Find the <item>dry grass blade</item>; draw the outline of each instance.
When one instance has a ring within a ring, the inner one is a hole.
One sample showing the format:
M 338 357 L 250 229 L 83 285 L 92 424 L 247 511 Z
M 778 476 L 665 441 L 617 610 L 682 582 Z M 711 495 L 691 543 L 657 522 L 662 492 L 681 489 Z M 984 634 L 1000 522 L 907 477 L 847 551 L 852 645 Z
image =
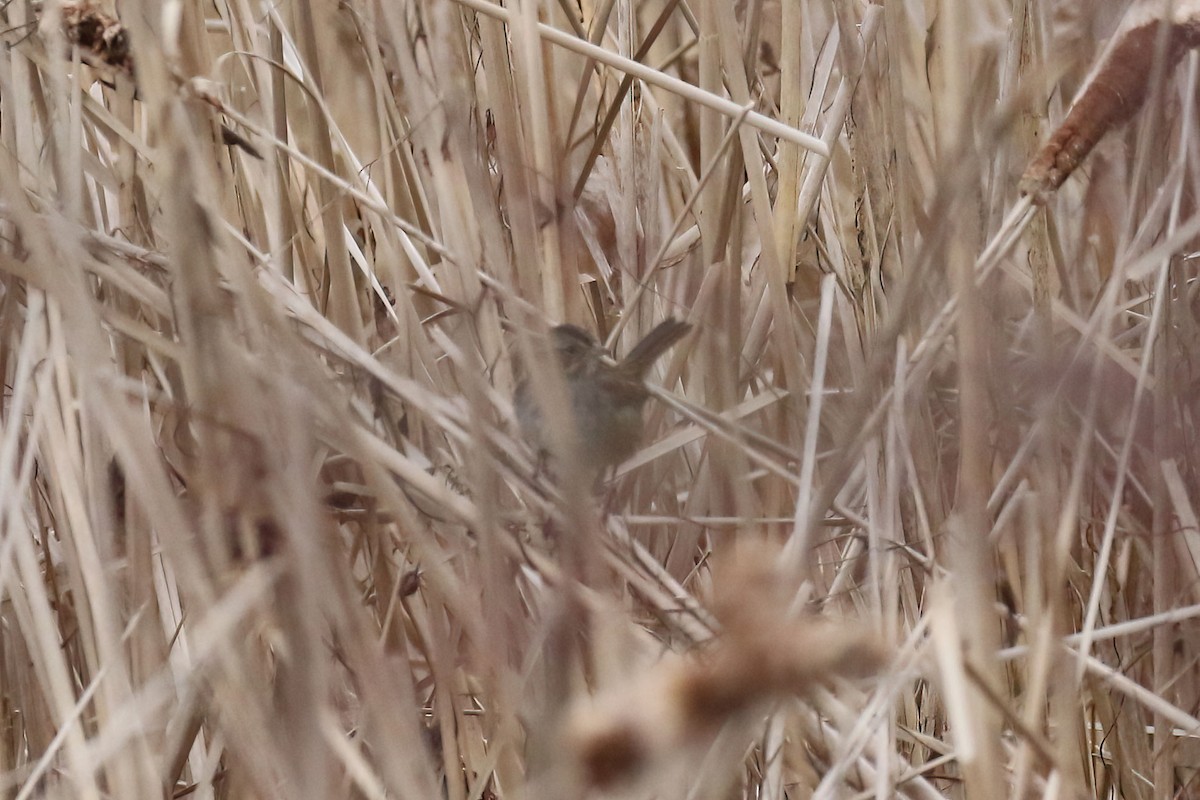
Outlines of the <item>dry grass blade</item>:
M 412 0 L 294 5 L 69 2 L 0 5 L 6 44 L 0 66 L 0 798 L 603 798 L 1155 798 L 1199 795 L 1200 409 L 1200 214 L 1196 135 L 1198 2 L 689 0 Z M 588 361 L 545 346 L 547 330 L 566 323 L 623 355 L 666 319 L 666 352 L 632 381 L 594 348 Z M 546 388 L 542 417 L 517 424 L 516 386 Z

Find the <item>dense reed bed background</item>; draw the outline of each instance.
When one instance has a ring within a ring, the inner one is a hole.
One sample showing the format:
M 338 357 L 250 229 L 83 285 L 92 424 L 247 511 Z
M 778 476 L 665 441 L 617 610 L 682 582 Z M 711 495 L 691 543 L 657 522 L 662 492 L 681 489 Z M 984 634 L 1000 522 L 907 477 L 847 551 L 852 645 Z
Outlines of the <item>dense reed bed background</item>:
M 1018 194 L 1021 171 L 1064 114 L 1121 17 L 1123 4 L 1063 0 L 744 0 L 509 0 L 120 3 L 120 8 L 17 1 L 3 6 L 8 44 L 0 69 L 0 797 L 11 798 L 795 798 L 1200 797 L 1196 389 L 1200 318 L 1191 249 L 1197 233 L 1197 58 L 1155 70 L 1148 104 L 1039 209 Z M 619 354 L 672 314 L 697 328 L 655 371 L 646 445 L 597 495 L 556 483 L 516 434 L 510 401 L 519 361 L 549 324 L 569 321 L 600 332 Z

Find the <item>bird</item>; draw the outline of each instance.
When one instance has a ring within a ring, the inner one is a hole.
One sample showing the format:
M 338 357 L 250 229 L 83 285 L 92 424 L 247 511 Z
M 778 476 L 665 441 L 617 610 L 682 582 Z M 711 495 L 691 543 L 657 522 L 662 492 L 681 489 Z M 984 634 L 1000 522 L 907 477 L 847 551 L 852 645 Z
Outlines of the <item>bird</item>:
M 624 461 L 636 451 L 642 438 L 644 425 L 642 412 L 649 395 L 644 379 L 650 367 L 693 328 L 690 324 L 670 317 L 658 325 L 634 346 L 624 358 L 614 364 L 607 359 L 608 353 L 589 332 L 575 325 L 563 324 L 550 329 L 549 341 L 564 378 L 570 403 L 573 443 L 569 452 L 592 477 L 597 478 L 606 470 Z M 544 411 L 527 375 L 517 385 L 513 401 L 522 435 L 544 456 L 550 452 L 550 436 Z

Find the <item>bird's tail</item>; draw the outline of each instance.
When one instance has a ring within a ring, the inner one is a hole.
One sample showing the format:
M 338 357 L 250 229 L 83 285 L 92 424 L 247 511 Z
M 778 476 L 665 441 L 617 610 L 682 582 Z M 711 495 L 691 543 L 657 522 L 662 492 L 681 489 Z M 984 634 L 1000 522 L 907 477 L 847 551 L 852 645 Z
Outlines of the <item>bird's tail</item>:
M 657 326 L 631 349 L 621 363 L 622 367 L 628 370 L 629 374 L 639 379 L 643 378 L 653 363 L 692 329 L 690 324 L 673 318 L 669 318 Z

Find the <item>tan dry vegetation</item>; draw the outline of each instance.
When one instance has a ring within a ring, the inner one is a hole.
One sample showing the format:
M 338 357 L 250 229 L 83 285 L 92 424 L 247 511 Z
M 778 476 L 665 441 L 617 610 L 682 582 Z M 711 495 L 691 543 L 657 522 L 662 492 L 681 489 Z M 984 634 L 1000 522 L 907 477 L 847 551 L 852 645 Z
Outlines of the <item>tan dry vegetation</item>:
M 689 798 L 1186 797 L 1199 795 L 1200 530 L 1197 520 L 1196 382 L 1200 324 L 1195 275 L 1198 57 L 1152 72 L 1148 102 L 1039 210 L 1018 195 L 1021 170 L 1060 120 L 1121 17 L 1123 4 L 1062 0 L 644 0 L 460 0 L 73 4 L 8 2 L 0 75 L 0 798 Z M 594 500 L 578 480 L 556 486 L 517 437 L 510 407 L 516 364 L 548 324 L 567 320 L 602 332 L 620 353 L 671 314 L 698 328 L 656 368 L 647 442 Z

